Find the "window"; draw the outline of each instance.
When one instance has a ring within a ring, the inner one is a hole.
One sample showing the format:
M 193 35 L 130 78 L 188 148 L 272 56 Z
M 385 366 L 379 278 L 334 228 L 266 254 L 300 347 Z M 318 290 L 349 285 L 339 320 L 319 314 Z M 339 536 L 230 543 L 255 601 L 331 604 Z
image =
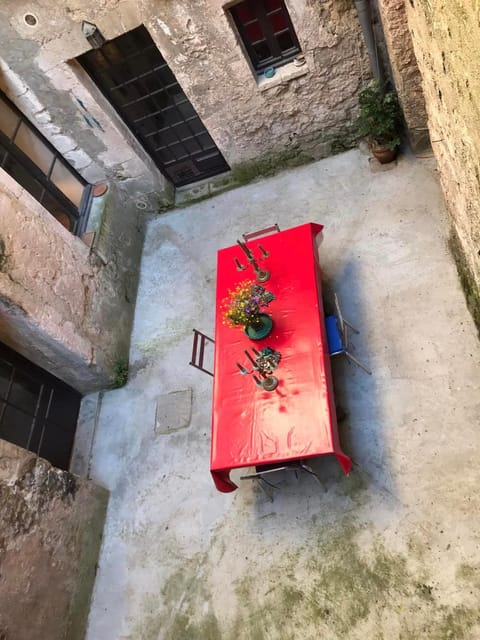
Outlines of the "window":
M 260 73 L 269 66 L 278 67 L 288 62 L 301 51 L 299 43 L 283 0 L 245 0 L 230 8 L 230 12 L 248 53 L 255 70 Z
M 91 198 L 91 187 L 61 156 L 40 133 L 36 130 L 16 107 L 0 91 L 0 166 L 8 173 L 66 228 L 77 235 L 83 234 L 86 226 Z

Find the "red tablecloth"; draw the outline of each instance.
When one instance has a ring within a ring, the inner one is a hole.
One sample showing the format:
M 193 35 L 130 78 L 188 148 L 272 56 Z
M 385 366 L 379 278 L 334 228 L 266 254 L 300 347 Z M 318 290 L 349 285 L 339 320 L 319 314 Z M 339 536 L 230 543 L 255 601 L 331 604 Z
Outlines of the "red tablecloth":
M 245 279 L 255 279 L 253 268 L 238 272 L 233 258 L 247 265 L 245 256 L 238 244 L 218 251 L 217 268 L 215 354 L 211 454 L 211 472 L 218 491 L 229 492 L 238 488 L 229 479 L 230 469 L 293 461 L 334 453 L 346 474 L 350 471 L 351 461 L 342 451 L 339 443 L 329 355 L 323 313 L 321 290 L 321 275 L 315 238 L 322 230 L 322 225 L 309 223 L 246 243 L 258 260 L 259 266 L 270 271 L 272 277 L 263 285 L 276 296 L 266 310 L 273 318 L 274 328 L 267 338 L 253 343 L 239 327 L 231 328 L 222 324 L 221 303 L 228 291 Z M 252 346 L 259 350 L 268 345 L 281 353 L 281 361 L 275 374 L 279 381 L 277 389 L 271 393 L 255 386 L 252 375 L 241 375 L 236 361 L 251 369 L 243 350 Z M 259 243 L 271 254 L 265 259 L 260 259 Z

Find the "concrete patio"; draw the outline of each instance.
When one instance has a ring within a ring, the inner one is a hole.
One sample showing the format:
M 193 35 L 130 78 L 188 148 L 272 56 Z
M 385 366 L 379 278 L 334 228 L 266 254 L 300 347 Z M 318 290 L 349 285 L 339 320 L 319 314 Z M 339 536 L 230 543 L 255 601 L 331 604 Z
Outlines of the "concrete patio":
M 447 246 L 448 225 L 433 160 L 403 156 L 392 170 L 372 173 L 366 155 L 354 150 L 162 215 L 150 223 L 144 249 L 127 386 L 102 395 L 89 463 L 91 477 L 112 492 L 89 621 L 88 640 L 415 640 L 480 639 L 480 559 L 478 465 L 480 454 L 480 347 Z M 218 494 L 209 475 L 209 456 L 212 378 L 189 366 L 193 327 L 213 336 L 217 249 L 234 243 L 241 234 L 277 222 L 283 229 L 309 221 L 325 224 L 320 256 L 327 292 L 337 291 L 346 317 L 362 330 L 354 339 L 355 353 L 374 371 L 372 376 L 340 360 L 333 362 L 336 394 L 348 417 L 338 425 L 343 448 L 354 460 L 353 472 L 346 478 L 335 460 L 325 457 L 314 462 L 322 485 L 309 475 L 281 477 L 272 503 L 258 487 L 245 481 L 234 494 Z M 76 456 L 85 462 L 90 455 L 88 438 L 79 433 Z M 95 398 L 86 399 L 84 415 L 95 405 Z

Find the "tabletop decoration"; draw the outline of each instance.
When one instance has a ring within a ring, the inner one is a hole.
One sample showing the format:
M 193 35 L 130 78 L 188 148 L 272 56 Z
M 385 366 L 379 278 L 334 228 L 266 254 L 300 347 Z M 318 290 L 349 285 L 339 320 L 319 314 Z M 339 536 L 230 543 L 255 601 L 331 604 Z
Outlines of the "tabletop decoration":
M 239 240 L 237 240 L 237 243 L 245 254 L 255 273 L 257 281 L 262 283 L 267 281 L 270 277 L 270 272 L 266 270 L 260 269 L 251 250 L 247 246 L 247 245 Z M 262 257 L 265 258 L 269 255 L 262 247 Z
M 262 339 L 268 335 L 272 329 L 273 325 L 273 320 L 269 315 L 260 311 L 264 308 L 274 299 L 274 295 L 263 287 L 252 280 L 246 280 L 238 284 L 234 290 L 229 290 L 228 294 L 223 300 L 221 306 L 223 323 L 229 327 L 242 326 L 247 336 L 253 340 L 258 340 Z
M 252 366 L 251 372 L 244 366 L 238 362 L 236 364 L 242 375 L 252 374 L 255 383 L 257 387 L 261 387 L 267 391 L 274 391 L 278 385 L 278 378 L 271 373 L 277 368 L 281 357 L 281 353 L 269 347 L 264 347 L 260 352 L 253 348 L 251 349 L 255 356 L 254 359 L 247 349 L 244 351 Z M 260 373 L 261 378 L 254 374 L 256 372 Z

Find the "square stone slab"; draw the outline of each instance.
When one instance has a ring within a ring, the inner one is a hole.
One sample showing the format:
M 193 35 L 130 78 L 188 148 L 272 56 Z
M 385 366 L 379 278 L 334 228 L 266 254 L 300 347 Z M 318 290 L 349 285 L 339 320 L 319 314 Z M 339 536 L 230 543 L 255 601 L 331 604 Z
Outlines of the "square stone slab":
M 191 421 L 192 405 L 192 388 L 186 388 L 188 389 L 175 391 L 159 396 L 156 403 L 155 426 L 155 433 L 160 434 L 168 434 L 188 427 Z

